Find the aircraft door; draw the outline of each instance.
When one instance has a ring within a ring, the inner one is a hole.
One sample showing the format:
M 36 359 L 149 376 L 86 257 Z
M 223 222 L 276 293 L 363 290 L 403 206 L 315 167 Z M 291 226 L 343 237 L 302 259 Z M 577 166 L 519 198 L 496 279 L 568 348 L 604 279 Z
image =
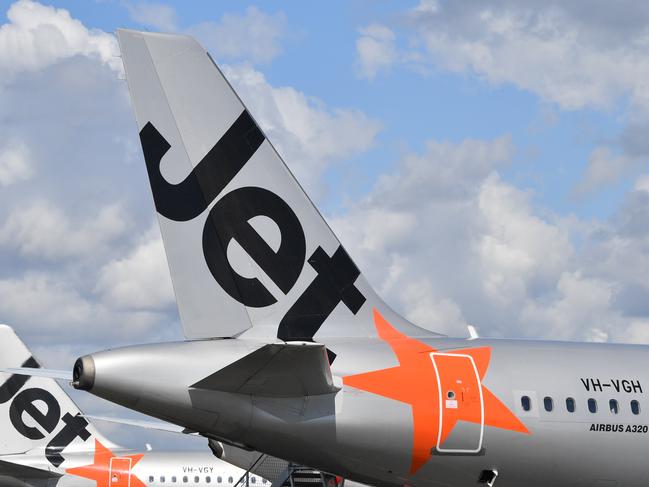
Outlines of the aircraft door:
M 132 458 L 116 457 L 110 458 L 109 477 L 109 487 L 130 487 L 130 472 L 132 464 Z
M 441 453 L 457 453 L 472 454 L 479 453 L 482 447 L 484 428 L 484 407 L 480 379 L 474 360 L 470 355 L 447 353 L 431 353 L 431 357 L 437 377 L 437 383 L 439 394 L 439 423 L 436 450 Z

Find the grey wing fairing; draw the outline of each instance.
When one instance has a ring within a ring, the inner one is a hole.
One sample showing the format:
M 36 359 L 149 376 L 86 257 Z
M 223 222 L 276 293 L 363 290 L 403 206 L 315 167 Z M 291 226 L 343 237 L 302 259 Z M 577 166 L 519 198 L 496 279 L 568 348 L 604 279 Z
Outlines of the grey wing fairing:
M 340 389 L 333 384 L 326 348 L 318 344 L 270 344 L 263 347 L 194 384 L 192 388 L 244 394 L 265 397 L 296 397 L 311 396 L 334 393 Z

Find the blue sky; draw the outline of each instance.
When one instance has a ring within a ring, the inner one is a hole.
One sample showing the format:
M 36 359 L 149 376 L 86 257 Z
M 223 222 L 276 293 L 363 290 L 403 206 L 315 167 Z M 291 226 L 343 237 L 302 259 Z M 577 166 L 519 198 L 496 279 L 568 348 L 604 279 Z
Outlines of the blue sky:
M 67 368 L 78 355 L 109 346 L 183 338 L 148 185 L 113 31 L 119 27 L 188 33 L 197 37 L 210 51 L 286 161 L 321 208 L 344 245 L 380 295 L 413 322 L 450 335 L 465 336 L 467 323 L 476 326 L 483 336 L 649 343 L 649 144 L 645 135 L 649 129 L 649 8 L 638 1 L 613 6 L 606 2 L 457 1 L 383 2 L 274 2 L 0 1 L 0 291 L 0 320 L 13 325 L 51 368 Z M 106 405 L 82 398 L 83 404 L 106 413 Z
M 624 99 L 618 100 L 613 107 L 602 109 L 562 110 L 553 103 L 507 82 L 495 84 L 474 73 L 450 73 L 433 65 L 427 66 L 425 75 L 412 68 L 391 71 L 371 80 L 359 76 L 355 68 L 356 56 L 355 43 L 363 26 L 374 23 L 392 22 L 400 27 L 399 17 L 417 2 L 382 2 L 364 1 L 315 3 L 295 2 L 265 2 L 261 8 L 265 13 L 285 15 L 286 28 L 281 41 L 281 55 L 259 67 L 271 84 L 292 86 L 333 106 L 356 108 L 381 121 L 383 128 L 373 148 L 348 161 L 360 181 L 358 185 L 346 185 L 344 190 L 355 196 L 368 189 L 377 173 L 391 164 L 403 150 L 421 150 L 425 140 L 432 138 L 456 142 L 466 138 L 492 138 L 511 133 L 516 148 L 515 163 L 501 174 L 505 179 L 533 191 L 534 200 L 540 205 L 563 214 L 572 213 L 585 218 L 606 218 L 614 211 L 631 184 L 627 179 L 578 197 L 574 195 L 573 189 L 586 169 L 589 154 L 602 141 L 616 139 L 622 128 Z M 134 21 L 128 7 L 138 2 L 102 1 L 93 2 L 63 1 L 52 4 L 68 10 L 88 27 L 110 32 L 119 27 L 144 28 L 155 31 L 156 26 Z M 170 6 L 175 11 L 175 28 L 180 31 L 205 21 L 216 21 L 224 14 L 244 14 L 247 8 L 256 6 L 255 2 L 159 2 Z M 340 195 L 334 195 L 323 203 L 333 210 L 340 204 Z M 12 2 L 2 1 L 0 5 L 6 10 Z M 329 175 L 332 185 L 338 181 L 335 175 Z

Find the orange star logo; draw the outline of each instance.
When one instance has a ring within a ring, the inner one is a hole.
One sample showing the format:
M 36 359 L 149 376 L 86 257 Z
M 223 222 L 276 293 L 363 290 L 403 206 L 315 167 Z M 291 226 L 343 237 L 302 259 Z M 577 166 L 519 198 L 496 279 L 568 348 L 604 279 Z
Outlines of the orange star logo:
M 342 382 L 346 385 L 411 405 L 413 420 L 413 447 L 410 473 L 414 474 L 430 457 L 434 448 L 441 449 L 459 420 L 528 434 L 528 429 L 494 394 L 481 384 L 490 363 L 491 351 L 489 347 L 471 348 L 440 353 L 426 344 L 405 335 L 390 325 L 378 311 L 373 309 L 374 321 L 379 337 L 391 347 L 399 362 L 398 366 L 345 377 Z
M 96 481 L 97 487 L 146 487 L 144 483 L 135 475 L 131 473 L 134 466 L 143 458 L 144 454 L 137 454 L 129 456 L 121 457 L 115 455 L 97 440 L 95 440 L 94 462 L 90 465 L 83 466 L 66 469 L 67 473 Z

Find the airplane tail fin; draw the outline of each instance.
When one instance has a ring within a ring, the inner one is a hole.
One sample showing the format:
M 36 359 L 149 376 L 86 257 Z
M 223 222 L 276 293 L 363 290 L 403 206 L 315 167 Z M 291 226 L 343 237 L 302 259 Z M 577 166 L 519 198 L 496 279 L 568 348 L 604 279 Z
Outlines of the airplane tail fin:
M 328 337 L 371 336 L 376 334 L 371 311 L 376 308 L 400 328 L 412 335 L 431 335 L 394 314 L 375 293 L 207 52 L 192 37 L 118 29 L 118 37 L 150 182 L 185 335 L 189 338 L 230 337 L 242 334 L 288 341 L 315 341 Z
M 64 454 L 76 451 L 93 451 L 95 438 L 105 445 L 115 447 L 107 440 L 84 418 L 76 405 L 54 379 L 46 377 L 32 377 L 24 375 L 0 372 L 0 458 L 5 459 L 7 455 L 24 454 L 44 456 L 45 463 L 57 468 L 65 461 Z M 0 325 L 0 369 L 17 368 L 40 368 L 40 365 L 12 328 L 6 325 Z

